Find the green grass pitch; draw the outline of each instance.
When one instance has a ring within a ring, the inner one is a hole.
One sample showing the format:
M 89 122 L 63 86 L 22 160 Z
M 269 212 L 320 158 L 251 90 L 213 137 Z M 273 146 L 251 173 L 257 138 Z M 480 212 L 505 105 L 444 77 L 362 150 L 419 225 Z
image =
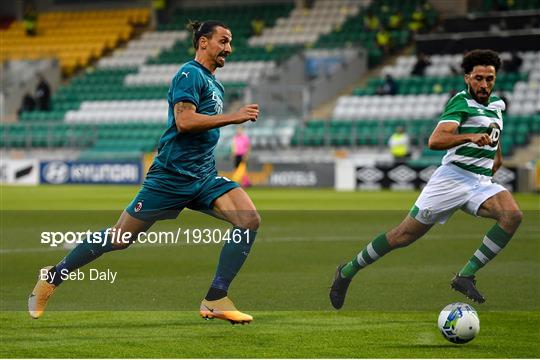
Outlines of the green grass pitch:
M 404 217 L 418 195 L 414 192 L 373 192 L 339 193 L 329 190 L 295 190 L 253 189 L 248 191 L 262 214 L 262 226 L 249 259 L 230 289 L 230 295 L 239 308 L 255 316 L 254 322 L 246 326 L 233 326 L 220 320 L 204 321 L 198 317 L 198 307 L 214 272 L 220 246 L 204 244 L 135 245 L 127 250 L 106 254 L 88 267 L 118 271 L 115 283 L 100 281 L 66 281 L 52 298 L 48 312 L 39 320 L 31 320 L 26 312 L 26 299 L 34 284 L 37 270 L 42 266 L 56 263 L 67 251 L 62 248 L 51 248 L 38 242 L 40 231 L 72 231 L 97 230 L 114 224 L 119 213 L 137 191 L 136 187 L 98 186 L 61 186 L 15 187 L 1 186 L 0 191 L 1 202 L 0 263 L 0 356 L 4 358 L 124 357 L 243 358 L 303 358 L 307 357 L 342 358 L 540 358 L 540 228 L 539 195 L 517 194 L 516 199 L 525 213 L 524 223 L 506 249 L 478 275 L 478 285 L 488 302 L 476 306 L 481 322 L 480 335 L 468 345 L 453 345 L 442 338 L 436 326 L 438 313 L 448 302 L 469 301 L 449 288 L 449 279 L 470 257 L 493 222 L 457 213 L 443 226 L 438 225 L 425 237 L 409 247 L 395 251 L 359 273 L 352 283 L 344 308 L 335 312 L 328 302 L 328 290 L 336 265 L 350 259 L 375 236 L 395 225 Z M 195 212 L 185 211 L 178 219 L 159 223 L 152 230 L 174 230 L 178 228 L 227 228 L 226 224 Z

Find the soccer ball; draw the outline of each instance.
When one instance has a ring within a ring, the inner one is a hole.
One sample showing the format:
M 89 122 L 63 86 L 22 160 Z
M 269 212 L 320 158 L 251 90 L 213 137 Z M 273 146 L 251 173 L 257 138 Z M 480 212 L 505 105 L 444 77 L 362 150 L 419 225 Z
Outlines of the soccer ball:
M 444 337 L 452 343 L 463 344 L 472 340 L 478 333 L 480 329 L 480 325 L 479 318 L 475 309 L 471 306 L 465 303 L 458 302 L 447 305 L 440 313 L 438 320 L 438 327 Z

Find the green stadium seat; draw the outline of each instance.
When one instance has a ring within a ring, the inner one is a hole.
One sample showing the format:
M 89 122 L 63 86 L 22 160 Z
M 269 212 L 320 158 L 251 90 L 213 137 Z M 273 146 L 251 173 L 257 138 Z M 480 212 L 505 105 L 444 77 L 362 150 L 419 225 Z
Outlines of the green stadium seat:
M 428 94 L 435 93 L 434 89 L 437 84 L 441 87 L 442 92 L 447 93 L 453 90 L 459 90 L 465 87 L 462 76 L 434 77 L 425 77 L 411 76 L 406 78 L 396 79 L 398 86 L 398 93 L 403 95 L 424 94 Z M 527 78 L 527 74 L 516 73 L 514 74 L 504 74 L 499 75 L 497 82 L 497 88 L 501 90 L 512 92 L 516 82 Z M 375 95 L 377 89 L 385 80 L 381 78 L 370 78 L 365 87 L 361 87 L 357 88 L 353 91 L 354 95 L 360 96 L 365 95 Z
M 342 146 L 347 146 L 352 144 L 352 122 L 332 122 L 330 128 L 330 141 L 331 145 Z

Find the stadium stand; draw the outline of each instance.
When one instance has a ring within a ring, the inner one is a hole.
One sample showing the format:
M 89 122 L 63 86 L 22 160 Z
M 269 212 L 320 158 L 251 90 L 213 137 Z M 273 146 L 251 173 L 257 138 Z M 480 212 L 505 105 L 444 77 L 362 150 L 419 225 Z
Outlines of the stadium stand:
M 63 73 L 69 77 L 76 69 L 88 66 L 90 62 L 102 56 L 105 52 L 113 49 L 123 42 L 127 41 L 132 36 L 134 26 L 147 24 L 149 20 L 149 9 L 129 9 L 127 10 L 108 10 L 73 12 L 52 12 L 40 14 L 38 18 L 36 36 L 26 36 L 23 24 L 20 20 L 13 22 L 7 30 L 1 30 L 2 42 L 1 61 L 20 59 L 35 59 L 51 57 L 55 57 L 59 59 Z
M 514 0 L 510 1 L 502 0 L 482 0 L 480 8 L 482 12 L 498 11 L 521 10 L 538 9 L 538 0 Z
M 72 148 L 82 150 L 81 158 L 100 158 L 112 154 L 123 158 L 140 157 L 141 153 L 154 150 L 167 118 L 166 95 L 171 77 L 183 63 L 194 56 L 190 35 L 184 25 L 191 19 L 219 18 L 234 29 L 234 52 L 216 76 L 225 84 L 228 103 L 245 96 L 246 89 L 273 75 L 288 59 L 306 49 L 315 49 L 324 53 L 328 49 L 342 49 L 360 45 L 368 50 L 370 65 L 380 65 L 387 57 L 377 43 L 377 29 L 369 29 L 364 21 L 368 14 L 375 16 L 381 24 L 387 24 L 394 13 L 402 16 L 401 26 L 389 29 L 394 53 L 411 43 L 415 33 L 428 32 L 437 23 L 438 15 L 428 2 L 422 0 L 386 1 L 345 0 L 339 1 L 317 0 L 310 9 L 282 3 L 175 10 L 167 24 L 158 24 L 156 31 L 145 30 L 139 38 L 131 39 L 134 27 L 148 23 L 149 10 L 145 9 L 113 10 L 40 14 L 38 30 L 43 36 L 40 40 L 26 38 L 18 44 L 17 40 L 23 37 L 21 23 L 14 23 L 5 33 L 9 46 L 2 50 L 2 59 L 17 58 L 27 47 L 32 47 L 31 56 L 44 57 L 56 51 L 66 76 L 96 60 L 95 65 L 75 75 L 54 94 L 51 111 L 22 112 L 17 123 L 0 126 L 2 146 L 9 148 Z M 362 86 L 357 87 L 337 100 L 329 118 L 308 121 L 301 124 L 293 117 L 278 118 L 268 115 L 254 126 L 248 123 L 246 130 L 255 149 L 287 147 L 344 147 L 351 149 L 368 146 L 375 148 L 385 146 L 388 138 L 397 126 L 404 126 L 422 155 L 419 161 L 439 161 L 441 153 L 422 149 L 442 108 L 452 92 L 463 88 L 463 81 L 459 71 L 460 54 L 437 53 L 430 55 L 431 64 L 425 68 L 424 76 L 411 76 L 416 56 L 400 55 L 393 65 L 384 66 Z M 497 87 L 509 102 L 507 136 L 503 142 L 504 155 L 511 155 L 515 147 L 527 144 L 531 134 L 539 132 L 540 97 L 538 83 L 540 79 L 540 52 L 520 51 L 523 62 L 516 73 L 499 73 Z M 387 74 L 393 76 L 397 85 L 397 95 L 376 95 Z M 226 157 L 234 128 L 223 128 L 218 153 Z M 262 20 L 264 27 L 261 35 L 254 35 L 251 22 L 255 18 Z M 61 48 L 47 45 L 65 38 L 67 45 L 65 58 Z M 530 2 L 524 0 L 515 2 L 515 8 L 531 8 Z M 72 45 L 71 38 L 84 33 L 80 42 Z M 420 12 L 421 27 L 410 26 L 417 20 Z M 491 9 L 494 5 L 485 1 L 483 7 Z M 511 54 L 503 52 L 503 58 L 508 59 Z M 88 30 L 93 21 L 95 30 Z M 117 46 L 128 39 L 126 46 Z M 110 49 L 112 54 L 103 56 Z
M 151 58 L 163 51 L 168 50 L 177 42 L 184 41 L 189 37 L 189 32 L 185 31 L 172 31 L 146 32 L 139 38 L 129 42 L 126 48 L 121 48 L 116 50 L 111 57 L 101 58 L 98 63 L 98 67 L 103 68 L 111 68 L 134 67 L 140 66 L 144 64 Z
M 308 44 L 315 43 L 322 34 L 326 34 L 343 25 L 347 18 L 358 14 L 361 0 L 349 0 L 341 2 L 336 6 L 336 2 L 329 0 L 321 0 L 315 2 L 311 8 L 297 8 L 290 12 L 288 18 L 279 18 L 273 27 L 266 28 L 262 35 L 251 37 L 247 42 L 253 46 L 279 45 L 296 44 Z
M 170 25 L 158 25 L 158 31 L 147 31 L 139 38 L 128 42 L 126 47 L 116 49 L 111 56 L 104 56 L 97 62 L 97 66 L 77 75 L 53 95 L 53 110 L 48 112 L 36 111 L 21 113 L 20 124 L 2 126 L 2 146 L 17 148 L 40 147 L 70 147 L 85 149 L 81 156 L 87 158 L 100 157 L 110 153 L 117 155 L 139 157 L 140 153 L 153 150 L 164 128 L 167 117 L 166 95 L 170 80 L 183 62 L 193 58 L 191 38 L 185 27 L 189 19 L 206 18 L 214 14 L 235 29 L 235 51 L 241 59 L 232 58 L 217 76 L 227 87 L 227 95 L 241 94 L 246 85 L 275 70 L 276 63 L 293 54 L 292 47 L 258 48 L 251 51 L 246 43 L 251 31 L 250 16 L 261 15 L 267 25 L 272 25 L 278 16 L 287 14 L 292 5 L 263 5 L 238 8 L 224 7 L 214 9 L 215 14 L 200 9 L 178 11 L 174 15 Z M 295 127 L 290 121 L 280 122 L 280 126 L 273 126 L 272 118 L 263 129 L 248 129 L 256 146 L 287 145 Z M 233 136 L 226 129 L 223 136 L 225 144 Z M 80 14 L 71 17 L 81 18 Z
M 187 24 L 190 20 L 211 19 L 220 19 L 234 30 L 233 47 L 234 51 L 230 61 L 273 61 L 280 62 L 300 50 L 300 47 L 282 46 L 256 47 L 249 46 L 248 41 L 252 31 L 251 20 L 256 17 L 260 18 L 268 28 L 274 25 L 278 18 L 286 16 L 294 7 L 290 4 L 266 4 L 264 5 L 238 6 L 228 6 L 198 9 L 185 9 L 177 10 L 173 15 L 170 23 L 158 26 L 158 31 L 171 30 L 185 30 Z M 190 38 L 178 42 L 170 49 L 149 60 L 147 64 L 181 64 L 193 58 L 194 54 Z
M 367 14 L 371 14 L 382 24 L 387 23 L 390 16 L 398 12 L 402 13 L 404 23 L 401 27 L 390 30 L 391 41 L 396 49 L 403 48 L 411 39 L 411 30 L 404 25 L 410 22 L 416 8 L 422 4 L 430 4 L 422 1 L 412 0 L 400 2 L 373 2 L 338 27 L 332 32 L 321 36 L 316 43 L 314 47 L 323 48 L 334 48 L 349 47 L 355 44 L 360 44 L 368 50 L 370 65 L 379 64 L 383 57 L 383 52 L 377 47 L 376 38 L 377 29 L 371 29 L 366 27 L 365 18 Z M 435 24 L 437 17 L 437 13 L 429 6 L 425 6 L 424 10 L 426 15 L 425 24 L 425 28 L 429 29 Z
M 460 91 L 464 86 L 462 76 L 435 76 L 435 69 L 441 69 L 441 74 L 449 74 L 448 69 L 458 66 L 462 55 L 441 54 L 433 57 L 433 64 L 426 69 L 426 74 L 431 67 L 430 76 L 409 76 L 415 57 L 407 56 L 398 57 L 395 66 L 387 66 L 382 69 L 381 75 L 391 74 L 398 77 L 399 94 L 394 96 L 389 95 L 381 96 L 374 94 L 384 80 L 380 77 L 370 78 L 366 87 L 354 89 L 353 95 L 339 97 L 333 112 L 331 121 L 310 121 L 305 128 L 298 127 L 293 138 L 293 144 L 301 144 L 309 146 L 327 146 L 384 145 L 397 126 L 405 126 L 412 137 L 413 144 L 422 145 L 426 142 L 440 113 L 452 91 Z M 506 98 L 508 105 L 505 132 L 502 145 L 504 155 L 511 155 L 515 147 L 526 145 L 531 134 L 538 133 L 540 125 L 540 89 L 537 85 L 540 77 L 540 52 L 519 52 L 524 60 L 518 73 L 501 73 L 497 81 L 497 92 Z M 442 152 L 434 152 L 424 148 L 421 157 L 430 158 L 436 163 L 442 156 Z M 508 58 L 509 54 L 503 54 L 503 58 Z

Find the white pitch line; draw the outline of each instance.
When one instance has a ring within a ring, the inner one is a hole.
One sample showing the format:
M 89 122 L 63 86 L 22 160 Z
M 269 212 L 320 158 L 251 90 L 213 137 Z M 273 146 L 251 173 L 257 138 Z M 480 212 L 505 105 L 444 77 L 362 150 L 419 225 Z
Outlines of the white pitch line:
M 65 249 L 61 247 L 56 248 L 50 247 L 41 247 L 39 248 L 15 248 L 9 249 L 11 248 L 5 249 L 0 249 L 0 254 L 25 253 L 42 252 L 58 251 L 62 250 L 65 251 Z

